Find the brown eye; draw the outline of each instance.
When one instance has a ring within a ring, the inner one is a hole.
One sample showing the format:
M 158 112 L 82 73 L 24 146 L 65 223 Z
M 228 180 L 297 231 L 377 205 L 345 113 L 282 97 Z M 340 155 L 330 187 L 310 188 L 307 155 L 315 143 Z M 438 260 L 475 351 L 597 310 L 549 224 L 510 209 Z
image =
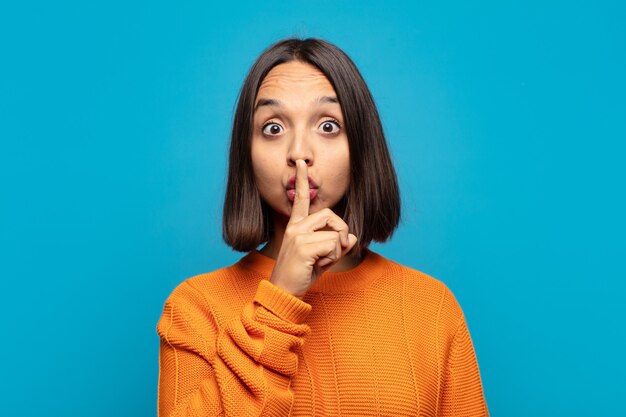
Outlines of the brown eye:
M 273 136 L 277 135 L 281 132 L 282 128 L 279 124 L 272 122 L 270 122 L 263 126 L 262 132 L 267 135 Z
M 334 134 L 339 132 L 340 126 L 338 122 L 334 120 L 328 120 L 323 122 L 320 126 L 323 132 L 327 134 Z

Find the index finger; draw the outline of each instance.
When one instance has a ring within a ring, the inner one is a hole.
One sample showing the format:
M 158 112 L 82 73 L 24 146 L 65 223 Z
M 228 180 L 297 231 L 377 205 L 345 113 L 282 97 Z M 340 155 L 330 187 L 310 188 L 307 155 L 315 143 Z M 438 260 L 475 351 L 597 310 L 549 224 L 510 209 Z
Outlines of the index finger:
M 309 216 L 310 194 L 308 176 L 308 169 L 305 161 L 300 159 L 296 161 L 296 190 L 290 218 L 290 221 L 298 221 Z

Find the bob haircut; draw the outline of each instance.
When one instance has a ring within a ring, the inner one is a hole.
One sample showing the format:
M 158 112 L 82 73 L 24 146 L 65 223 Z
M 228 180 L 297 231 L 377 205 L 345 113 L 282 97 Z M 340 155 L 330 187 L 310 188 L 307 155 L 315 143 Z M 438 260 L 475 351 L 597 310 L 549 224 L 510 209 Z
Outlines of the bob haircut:
M 371 241 L 383 242 L 390 238 L 399 224 L 401 206 L 397 178 L 390 156 L 379 115 L 368 87 L 352 60 L 338 47 L 321 39 L 311 38 L 305 39 L 289 38 L 277 42 L 262 52 L 248 73 L 240 92 L 234 116 L 229 156 L 228 179 L 224 204 L 222 231 L 225 242 L 235 250 L 245 252 L 253 250 L 272 237 L 273 223 L 270 207 L 261 199 L 254 177 L 251 156 L 251 143 L 255 100 L 261 83 L 270 70 L 277 65 L 295 60 L 312 65 L 324 73 L 336 92 L 343 116 L 348 140 L 351 172 L 348 190 L 340 202 L 333 209 L 348 225 L 350 232 L 357 236 L 358 241 L 351 252 L 360 257 L 362 249 L 368 247 Z

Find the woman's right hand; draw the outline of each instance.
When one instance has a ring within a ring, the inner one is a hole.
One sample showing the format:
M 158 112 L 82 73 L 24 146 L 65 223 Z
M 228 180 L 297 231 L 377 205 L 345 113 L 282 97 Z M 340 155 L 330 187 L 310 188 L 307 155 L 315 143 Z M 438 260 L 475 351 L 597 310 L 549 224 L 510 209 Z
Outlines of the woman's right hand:
M 275 285 L 301 299 L 306 292 L 322 274 L 336 263 L 351 250 L 357 241 L 357 237 L 349 233 L 347 224 L 329 208 L 325 208 L 316 213 L 309 215 L 310 200 L 307 167 L 305 160 L 296 160 L 296 191 L 291 213 L 283 238 L 281 246 L 270 280 Z

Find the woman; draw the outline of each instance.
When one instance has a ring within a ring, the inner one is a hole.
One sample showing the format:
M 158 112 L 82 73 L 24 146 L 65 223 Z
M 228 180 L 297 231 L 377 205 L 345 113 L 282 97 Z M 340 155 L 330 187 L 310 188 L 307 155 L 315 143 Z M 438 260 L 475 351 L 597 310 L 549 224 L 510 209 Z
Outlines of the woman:
M 248 253 L 236 264 L 186 280 L 169 296 L 157 328 L 160 337 L 159 416 L 292 416 L 391 415 L 487 416 L 477 362 L 461 308 L 445 285 L 425 274 L 393 262 L 368 249 L 371 240 L 386 241 L 400 222 L 400 200 L 396 178 L 377 111 L 365 82 L 349 57 L 334 45 L 319 39 L 289 39 L 276 43 L 262 53 L 250 71 L 241 90 L 234 119 L 223 223 L 223 238 L 234 249 Z

